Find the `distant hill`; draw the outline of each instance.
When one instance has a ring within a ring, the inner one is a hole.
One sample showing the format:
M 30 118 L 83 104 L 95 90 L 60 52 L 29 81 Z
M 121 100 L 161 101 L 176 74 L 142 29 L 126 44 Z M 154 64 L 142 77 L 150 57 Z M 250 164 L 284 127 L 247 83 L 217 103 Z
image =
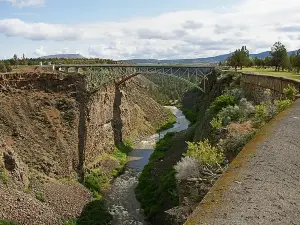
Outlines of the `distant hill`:
M 232 53 L 228 53 L 230 54 L 225 54 L 212 57 L 201 58 L 185 59 L 164 60 L 150 59 L 138 59 L 120 60 L 124 62 L 135 63 L 216 63 L 221 61 L 225 61 L 228 57 L 232 55 Z M 251 57 L 254 58 L 256 57 L 260 59 L 263 59 L 270 55 L 270 51 L 266 51 L 264 52 L 263 52 L 255 54 L 250 54 Z M 290 55 L 296 51 L 292 51 L 287 53 Z
M 43 56 L 39 58 L 46 59 L 57 58 L 72 59 L 80 59 L 85 58 L 85 57 L 79 54 L 56 54 L 54 55 Z

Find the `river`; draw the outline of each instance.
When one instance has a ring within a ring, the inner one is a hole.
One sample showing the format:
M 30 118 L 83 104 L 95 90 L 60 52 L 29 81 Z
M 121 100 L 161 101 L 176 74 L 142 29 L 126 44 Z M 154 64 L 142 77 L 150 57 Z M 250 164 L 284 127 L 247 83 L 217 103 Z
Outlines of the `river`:
M 114 218 L 112 222 L 113 225 L 143 225 L 147 224 L 144 217 L 141 209 L 140 204 L 136 199 L 134 190 L 138 183 L 138 178 L 144 167 L 148 162 L 151 155 L 155 147 L 155 143 L 167 133 L 170 132 L 178 132 L 187 129 L 190 123 L 183 114 L 181 110 L 173 106 L 167 106 L 165 107 L 171 109 L 176 118 L 177 123 L 171 128 L 167 130 L 163 131 L 159 134 L 155 134 L 149 137 L 134 145 L 134 150 L 130 153 L 126 167 L 125 172 L 120 176 L 115 179 L 112 185 L 108 194 L 107 199 L 108 207 L 110 212 Z

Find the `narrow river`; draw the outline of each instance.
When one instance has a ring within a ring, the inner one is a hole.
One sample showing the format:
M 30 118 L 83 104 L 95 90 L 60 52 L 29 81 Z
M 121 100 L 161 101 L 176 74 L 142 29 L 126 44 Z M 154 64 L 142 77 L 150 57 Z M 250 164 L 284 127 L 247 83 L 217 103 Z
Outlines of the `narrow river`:
M 126 167 L 124 174 L 115 179 L 107 197 L 107 201 L 110 213 L 112 214 L 114 218 L 112 222 L 113 225 L 142 225 L 147 224 L 142 213 L 140 205 L 135 196 L 134 190 L 138 183 L 138 178 L 144 167 L 149 162 L 149 158 L 153 151 L 155 146 L 155 143 L 167 133 L 170 132 L 178 132 L 187 129 L 190 123 L 185 117 L 182 112 L 182 111 L 175 107 L 171 106 L 167 106 L 165 107 L 171 109 L 173 113 L 176 117 L 177 121 L 173 128 L 164 131 L 159 134 L 155 134 L 149 137 L 134 145 L 134 150 L 130 153 L 129 157 L 129 161 Z

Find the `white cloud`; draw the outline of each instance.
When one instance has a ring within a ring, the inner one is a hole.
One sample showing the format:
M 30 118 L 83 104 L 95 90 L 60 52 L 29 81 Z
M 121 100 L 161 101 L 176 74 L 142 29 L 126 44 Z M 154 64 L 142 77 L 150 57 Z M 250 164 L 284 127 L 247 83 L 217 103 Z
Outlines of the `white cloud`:
M 46 0 L 0 0 L 0 2 L 5 2 L 9 3 L 13 6 L 16 7 L 21 7 L 19 8 L 25 7 L 40 6 L 44 5 Z
M 33 54 L 38 57 L 47 55 L 47 53 L 45 51 L 43 46 L 39 46 L 41 47 L 37 48 Z
M 275 41 L 281 41 L 293 50 L 298 48 L 299 37 L 296 32 L 300 26 L 300 4 L 300 0 L 286 0 L 283 5 L 281 0 L 243 0 L 231 8 L 220 11 L 210 10 L 195 10 L 166 13 L 156 17 L 134 19 L 122 22 L 113 22 L 65 24 L 31 23 L 16 19 L 6 19 L 0 20 L 0 32 L 8 37 L 22 37 L 29 40 L 43 42 L 49 53 L 55 53 L 55 49 L 61 52 L 80 52 L 84 55 L 118 59 L 125 58 L 188 58 L 208 56 L 230 52 L 246 44 L 250 50 L 258 52 L 268 50 Z M 68 48 L 68 50 L 61 49 Z

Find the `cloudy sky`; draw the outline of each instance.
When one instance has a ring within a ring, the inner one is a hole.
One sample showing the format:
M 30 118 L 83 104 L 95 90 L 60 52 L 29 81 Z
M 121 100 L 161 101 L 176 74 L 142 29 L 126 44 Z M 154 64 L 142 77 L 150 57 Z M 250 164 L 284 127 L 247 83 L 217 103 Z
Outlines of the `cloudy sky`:
M 63 53 L 79 53 L 87 57 L 99 57 L 117 59 L 140 58 L 152 58 L 165 59 L 207 57 L 230 52 L 246 44 L 252 54 L 268 50 L 275 41 L 282 41 L 290 51 L 300 48 L 300 0 L 294 0 L 166 0 L 115 0 L 111 1 L 101 0 L 0 0 L 0 58 L 10 58 L 15 52 L 19 55 L 24 54 L 29 57 L 35 57 L 52 54 Z

